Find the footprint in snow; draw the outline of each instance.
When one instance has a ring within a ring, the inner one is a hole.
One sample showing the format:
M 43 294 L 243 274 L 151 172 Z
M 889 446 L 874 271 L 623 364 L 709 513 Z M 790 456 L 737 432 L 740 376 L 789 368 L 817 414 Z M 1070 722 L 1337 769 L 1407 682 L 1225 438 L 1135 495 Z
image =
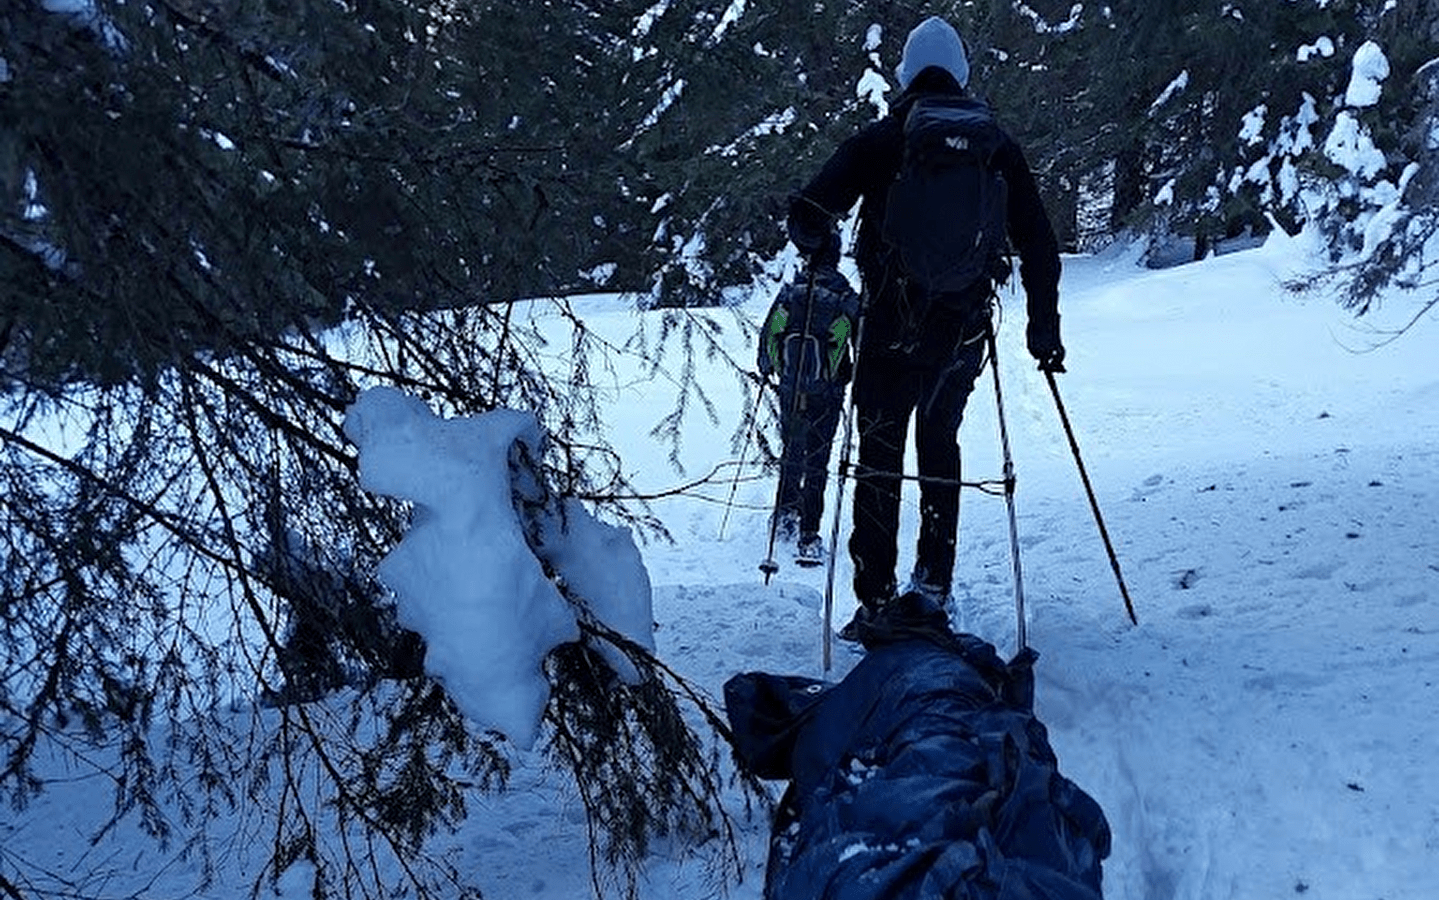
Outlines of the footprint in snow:
M 1334 562 L 1325 562 L 1308 566 L 1297 571 L 1294 576 L 1301 579 L 1328 580 L 1341 568 L 1342 563 Z
M 1323 686 L 1333 682 L 1334 678 L 1298 672 L 1276 672 L 1262 674 L 1245 680 L 1242 685 L 1249 690 L 1264 692 L 1281 692 L 1302 691 Z
M 1139 486 L 1135 488 L 1130 498 L 1131 502 L 1144 502 L 1152 494 L 1159 492 L 1166 484 L 1165 476 L 1161 474 L 1155 474 L 1145 479 Z

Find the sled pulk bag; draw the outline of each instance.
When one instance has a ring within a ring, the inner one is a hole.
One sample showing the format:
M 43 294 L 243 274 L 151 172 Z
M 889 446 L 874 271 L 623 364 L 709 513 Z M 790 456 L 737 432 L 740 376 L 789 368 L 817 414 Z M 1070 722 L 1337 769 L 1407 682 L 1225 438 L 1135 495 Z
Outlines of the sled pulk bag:
M 991 645 L 972 635 L 951 633 L 942 616 L 936 624 L 923 600 L 912 595 L 896 598 L 867 623 L 866 654 L 837 685 L 796 676 L 751 672 L 733 676 L 723 688 L 738 763 L 756 777 L 790 781 L 773 820 L 763 897 L 773 900 L 1102 900 L 1103 860 L 1110 855 L 1112 838 L 1107 818 L 1096 800 L 1062 774 L 1045 727 L 1034 712 L 1034 652 L 1026 649 L 1006 664 Z
M 766 319 L 758 364 L 764 375 L 779 374 L 781 389 L 794 389 L 801 393 L 816 393 L 829 390 L 847 382 L 850 372 L 848 347 L 857 313 L 858 296 L 839 273 L 817 273 L 811 286 L 807 277 L 783 286 Z
M 993 261 L 1003 254 L 1007 213 L 1007 186 L 994 158 L 1005 139 L 985 104 L 971 98 L 953 95 L 923 96 L 913 104 L 903 123 L 904 147 L 900 170 L 889 192 L 881 233 L 897 256 L 904 276 L 930 295 L 963 292 L 992 271 Z

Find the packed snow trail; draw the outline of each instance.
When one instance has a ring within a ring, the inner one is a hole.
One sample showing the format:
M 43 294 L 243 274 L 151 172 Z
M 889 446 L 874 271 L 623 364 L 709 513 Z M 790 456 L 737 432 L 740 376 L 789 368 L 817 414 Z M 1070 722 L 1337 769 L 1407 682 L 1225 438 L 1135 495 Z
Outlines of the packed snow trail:
M 1439 731 L 1429 711 L 1439 707 L 1439 459 L 1439 380 L 1431 361 L 1432 326 L 1368 353 L 1377 338 L 1322 298 L 1295 297 L 1278 287 L 1289 266 L 1282 245 L 1167 271 L 1145 272 L 1122 258 L 1069 260 L 1064 304 L 1071 371 L 1059 381 L 1142 624 L 1131 628 L 1042 377 L 1022 360 L 1022 317 L 1014 300 L 1001 326 L 1001 365 L 1015 442 L 1020 537 L 1030 614 L 1030 643 L 1039 651 L 1037 707 L 1068 775 L 1100 801 L 1115 828 L 1115 850 L 1105 869 L 1110 900 L 1278 896 L 1419 900 L 1439 895 L 1439 791 L 1423 775 Z M 795 567 L 784 567 L 769 590 L 735 581 L 747 529 L 742 512 L 730 539 L 676 558 L 659 546 L 648 551 L 656 583 L 705 600 L 685 613 L 685 623 L 716 646 L 695 674 L 714 679 L 776 653 L 782 670 L 819 675 L 818 616 L 823 580 Z M 1002 501 L 967 491 L 962 506 L 954 624 L 1013 652 L 1012 587 Z M 1000 467 L 991 399 L 982 384 L 972 398 L 962 434 L 967 478 L 992 477 Z M 850 616 L 844 522 L 841 536 L 835 626 Z M 912 497 L 901 522 L 901 579 L 916 515 Z M 836 653 L 837 678 L 854 657 Z M 710 614 L 746 630 L 732 636 Z

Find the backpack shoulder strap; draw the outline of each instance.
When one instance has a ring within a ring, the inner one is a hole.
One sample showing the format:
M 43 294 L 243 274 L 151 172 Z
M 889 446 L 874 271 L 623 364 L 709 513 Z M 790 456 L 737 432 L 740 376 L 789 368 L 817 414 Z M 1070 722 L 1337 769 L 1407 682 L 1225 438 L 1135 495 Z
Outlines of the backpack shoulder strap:
M 785 293 L 790 290 L 791 285 L 786 285 L 772 303 L 761 328 L 760 341 L 757 363 L 760 373 L 766 376 L 779 371 L 781 366 L 781 348 L 782 338 L 790 323 L 791 315 L 789 299 Z

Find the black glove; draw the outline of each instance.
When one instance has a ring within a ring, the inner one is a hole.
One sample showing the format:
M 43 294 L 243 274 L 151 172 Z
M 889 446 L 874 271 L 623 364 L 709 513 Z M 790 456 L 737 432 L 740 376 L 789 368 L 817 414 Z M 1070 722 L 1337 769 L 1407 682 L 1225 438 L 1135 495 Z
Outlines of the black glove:
M 1031 320 L 1028 324 L 1026 334 L 1028 350 L 1038 362 L 1040 371 L 1059 373 L 1066 371 L 1063 365 L 1065 351 L 1060 338 L 1058 317 L 1056 317 L 1051 320 Z
M 803 257 L 819 265 L 836 266 L 839 258 L 839 240 L 834 228 L 833 219 L 822 207 L 800 194 L 791 198 L 790 212 L 787 223 L 787 228 L 790 239 Z
M 802 246 L 796 241 L 796 245 L 809 266 L 817 270 L 837 270 L 840 258 L 839 246 L 840 242 L 837 234 L 832 232 L 821 241 Z

